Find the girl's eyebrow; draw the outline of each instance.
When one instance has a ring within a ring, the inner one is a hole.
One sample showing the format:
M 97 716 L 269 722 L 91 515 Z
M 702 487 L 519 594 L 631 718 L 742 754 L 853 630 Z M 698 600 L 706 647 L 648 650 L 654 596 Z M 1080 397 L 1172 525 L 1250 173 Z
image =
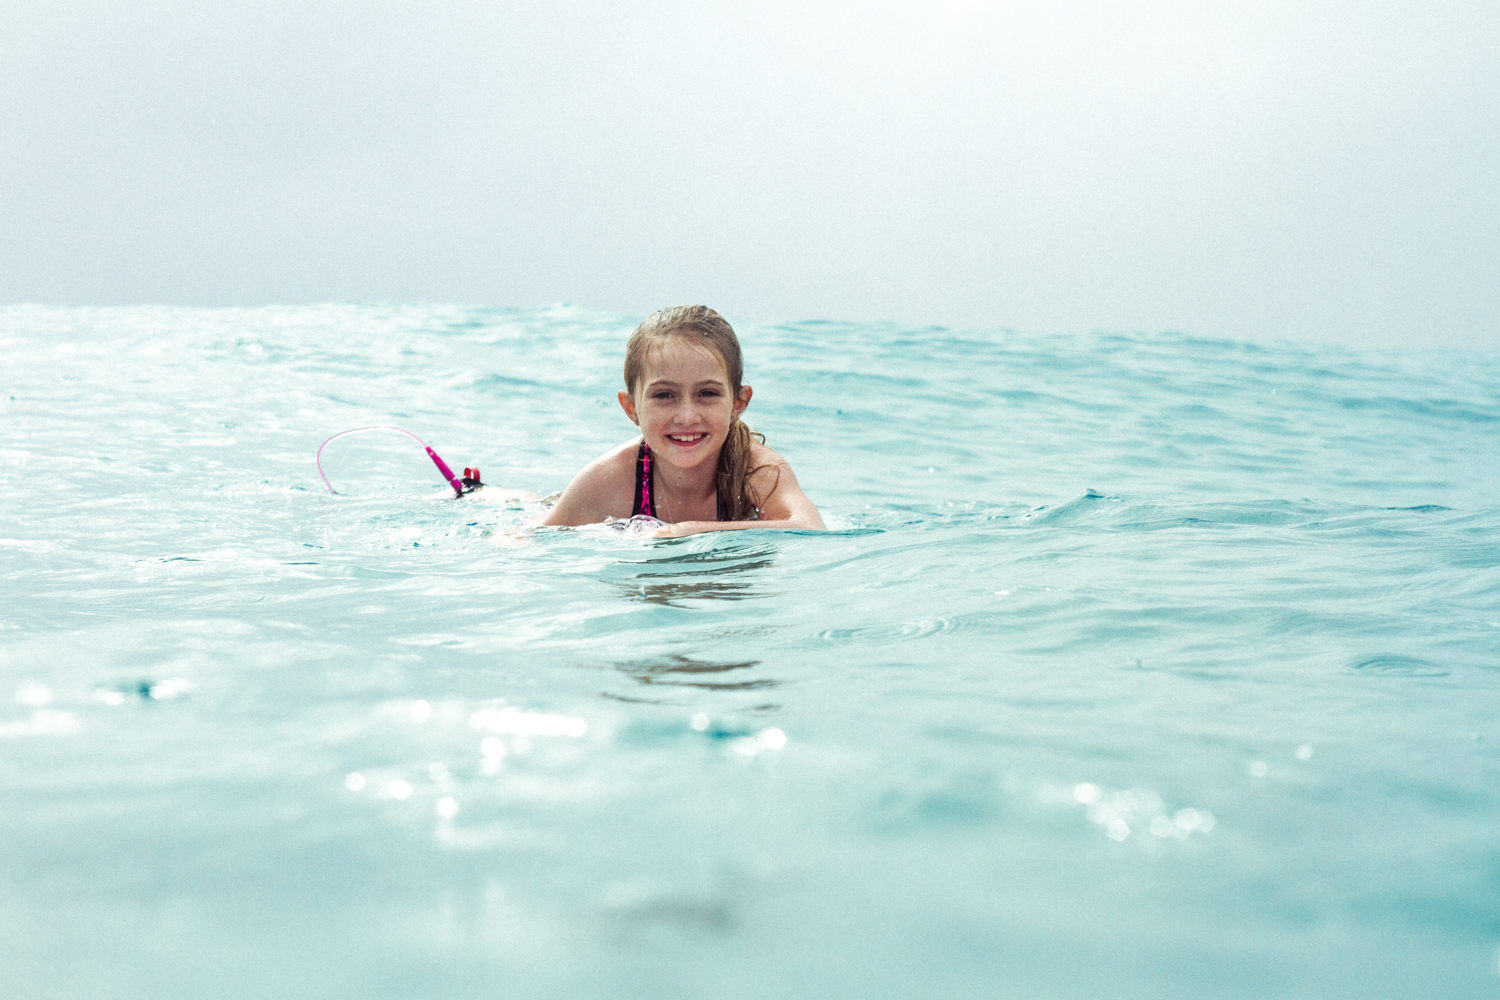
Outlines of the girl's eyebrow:
M 673 380 L 666 378 L 658 378 L 652 380 L 647 383 L 648 388 L 657 386 L 672 387 L 676 387 L 680 384 Z M 726 383 L 722 380 L 713 377 L 712 379 L 702 380 L 694 384 L 701 386 L 710 385 L 715 386 L 722 386 Z

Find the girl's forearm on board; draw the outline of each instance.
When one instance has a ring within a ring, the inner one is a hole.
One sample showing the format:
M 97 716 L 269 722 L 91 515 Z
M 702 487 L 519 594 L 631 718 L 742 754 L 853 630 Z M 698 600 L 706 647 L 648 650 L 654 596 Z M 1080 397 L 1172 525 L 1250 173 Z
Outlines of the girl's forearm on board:
M 664 538 L 682 537 L 694 534 L 716 531 L 749 530 L 800 530 L 813 531 L 826 530 L 822 525 L 795 519 L 725 522 L 711 521 L 685 521 L 669 525 L 655 533 L 651 537 Z

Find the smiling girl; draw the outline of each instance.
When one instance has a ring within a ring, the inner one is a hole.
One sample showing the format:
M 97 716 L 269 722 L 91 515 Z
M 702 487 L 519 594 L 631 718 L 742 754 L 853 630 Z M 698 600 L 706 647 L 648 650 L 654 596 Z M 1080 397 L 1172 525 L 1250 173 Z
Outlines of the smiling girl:
M 645 515 L 668 523 L 654 537 L 678 537 L 702 532 L 741 529 L 825 529 L 818 510 L 802 491 L 788 463 L 739 419 L 752 398 L 752 387 L 742 384 L 743 364 L 739 343 L 729 323 L 712 309 L 699 305 L 674 307 L 653 313 L 635 330 L 627 344 L 624 371 L 626 389 L 618 393 L 619 404 L 640 430 L 640 438 L 608 451 L 578 473 L 541 523 L 545 525 L 581 525 Z

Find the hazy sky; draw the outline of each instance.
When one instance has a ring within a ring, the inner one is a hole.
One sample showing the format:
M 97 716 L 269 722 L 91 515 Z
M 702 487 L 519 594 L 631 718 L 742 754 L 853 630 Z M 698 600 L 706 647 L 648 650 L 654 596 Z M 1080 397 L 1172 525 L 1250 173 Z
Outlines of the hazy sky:
M 1010 3 L 507 3 L 503 2 L 81 3 L 5 0 L 0 18 L 0 302 L 251 304 L 339 300 L 440 301 L 522 306 L 562 301 L 637 315 L 664 304 L 704 300 L 738 321 L 827 318 L 1049 330 L 1180 330 L 1210 336 L 1500 348 L 1500 3 L 1482 2 Z

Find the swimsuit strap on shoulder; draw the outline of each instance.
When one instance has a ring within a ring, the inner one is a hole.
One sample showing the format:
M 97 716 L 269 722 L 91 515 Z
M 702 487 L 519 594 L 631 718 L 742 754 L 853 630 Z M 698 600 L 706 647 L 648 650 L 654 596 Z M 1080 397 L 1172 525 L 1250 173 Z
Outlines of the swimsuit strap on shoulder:
M 650 452 L 643 440 L 638 451 L 636 466 L 635 500 L 632 516 L 643 516 L 655 517 Z

